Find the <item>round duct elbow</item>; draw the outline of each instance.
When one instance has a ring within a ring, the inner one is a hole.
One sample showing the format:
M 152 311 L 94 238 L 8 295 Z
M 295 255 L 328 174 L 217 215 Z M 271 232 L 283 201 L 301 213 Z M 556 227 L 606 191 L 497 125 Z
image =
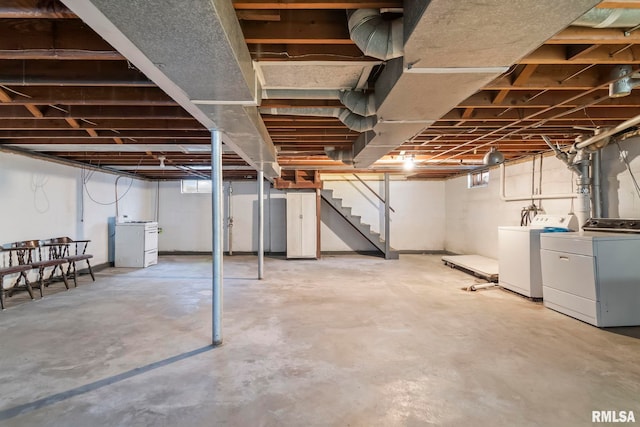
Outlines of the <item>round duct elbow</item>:
M 391 21 L 384 20 L 378 9 L 360 9 L 348 12 L 348 23 L 351 40 L 360 48 L 365 55 L 383 60 L 387 60 L 403 56 L 403 18 L 398 18 Z
M 636 9 L 619 9 L 593 8 L 575 21 L 570 25 L 594 28 L 631 28 L 640 24 L 640 10 Z
M 338 117 L 341 122 L 351 130 L 360 133 L 372 130 L 377 123 L 377 116 L 364 117 L 354 113 L 346 109 L 345 108 L 339 115 Z
M 368 94 L 358 91 L 340 91 L 340 100 L 344 106 L 354 113 L 366 117 L 368 117 L 376 114 L 375 99 L 373 94 Z
M 328 149 L 328 146 L 325 150 L 325 154 L 332 160 L 340 161 L 348 165 L 353 165 L 353 150 L 342 150 Z

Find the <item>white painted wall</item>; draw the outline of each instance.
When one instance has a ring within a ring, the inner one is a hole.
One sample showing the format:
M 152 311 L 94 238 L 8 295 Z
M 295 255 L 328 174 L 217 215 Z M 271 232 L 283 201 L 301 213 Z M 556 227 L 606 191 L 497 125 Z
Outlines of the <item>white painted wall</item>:
M 94 255 L 93 264 L 108 263 L 109 219 L 115 219 L 115 175 L 88 171 L 84 175 L 82 169 L 15 154 L 0 152 L 0 200 L 3 208 L 2 219 L 0 223 L 0 244 L 23 240 L 44 239 L 66 236 L 76 239 L 91 239 L 88 251 Z M 120 213 L 127 213 L 130 219 L 148 220 L 153 219 L 154 211 L 155 189 L 154 183 L 122 177 L 118 183 Z
M 212 247 L 211 206 L 211 194 L 181 194 L 180 182 L 160 182 L 159 225 L 162 229 L 159 239 L 159 251 L 189 251 L 210 252 Z M 258 250 L 257 225 L 257 185 L 255 181 L 247 182 L 224 182 L 224 250 L 229 252 L 229 200 L 231 200 L 231 210 L 233 221 L 231 240 L 231 249 L 235 252 L 254 252 Z M 284 193 L 270 188 L 270 184 L 265 182 L 264 188 L 265 198 L 265 241 L 265 251 L 270 252 L 286 252 L 286 202 Z M 230 187 L 232 192 L 229 198 Z
M 390 183 L 390 203 L 396 212 L 391 212 L 391 247 L 400 250 L 442 250 L 444 245 L 445 203 L 443 181 L 415 181 L 393 180 Z M 352 214 L 361 216 L 363 222 L 371 225 L 372 230 L 384 234 L 384 203 L 380 200 L 360 182 L 351 177 L 346 180 L 324 180 L 324 188 L 333 190 L 334 197 L 343 199 L 343 205 L 352 207 Z M 362 250 L 374 250 L 371 244 L 349 226 L 344 219 L 323 204 L 322 219 L 322 250 L 329 251 Z M 365 182 L 380 195 L 384 195 L 384 182 L 380 180 L 366 179 Z
M 455 253 L 468 254 L 477 254 L 494 258 L 498 258 L 498 240 L 497 227 L 507 225 L 520 225 L 520 210 L 531 202 L 503 202 L 499 196 L 499 168 L 492 168 L 490 172 L 489 187 L 467 189 L 467 176 L 459 177 L 447 180 L 445 186 L 447 215 L 445 249 Z M 615 144 L 604 148 L 602 165 L 603 177 L 603 198 L 605 202 L 603 217 L 640 218 L 640 199 L 634 187 L 630 176 L 619 159 L 618 149 Z M 574 192 L 576 177 L 555 157 L 548 156 L 543 159 L 541 192 L 545 194 Z M 506 165 L 506 196 L 518 196 L 531 194 L 532 176 L 532 161 Z M 640 138 L 620 143 L 621 148 L 627 151 L 633 173 L 640 179 Z M 564 200 L 545 200 L 540 203 L 547 214 L 565 214 L 573 211 L 573 202 L 569 199 Z M 539 156 L 536 161 L 536 171 L 534 181 L 534 191 L 539 193 Z
M 397 210 L 392 216 L 392 247 L 403 250 L 441 250 L 444 243 L 444 181 L 391 181 L 392 206 Z M 211 251 L 211 194 L 180 194 L 180 182 L 161 182 L 160 186 L 159 221 L 162 232 L 159 239 L 160 251 Z M 232 236 L 232 248 L 234 252 L 256 252 L 258 247 L 257 232 L 257 207 L 256 182 L 224 182 L 225 192 L 224 250 L 229 251 L 228 239 L 229 185 L 233 190 L 231 198 L 233 219 Z M 335 251 L 374 250 L 376 249 L 324 202 L 321 207 L 321 235 L 323 251 Z M 343 204 L 352 207 L 354 215 L 359 215 L 377 231 L 384 230 L 384 205 L 358 182 L 339 181 L 325 181 L 325 188 L 335 189 L 335 197 L 343 198 Z M 286 192 L 273 189 L 265 182 L 265 251 L 270 252 L 286 252 Z M 383 193 L 383 182 L 376 180 L 367 183 L 378 191 Z

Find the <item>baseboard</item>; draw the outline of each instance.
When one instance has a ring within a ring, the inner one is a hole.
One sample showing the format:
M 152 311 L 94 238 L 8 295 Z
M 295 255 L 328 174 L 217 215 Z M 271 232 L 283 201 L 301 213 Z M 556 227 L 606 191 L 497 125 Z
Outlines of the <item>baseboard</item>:
M 159 254 L 161 256 L 165 255 L 169 256 L 176 255 L 174 256 L 191 255 L 197 255 L 204 256 L 213 254 L 209 251 L 160 251 Z M 239 255 L 237 256 L 246 255 L 252 255 L 257 256 L 257 252 L 241 251 L 234 251 L 232 255 L 227 252 L 222 252 L 226 256 L 230 256 Z M 287 252 L 265 252 L 265 256 L 285 256 Z
M 383 253 L 379 251 L 371 251 L 358 250 L 354 251 L 321 251 L 321 255 L 331 256 L 350 255 L 354 255 L 354 254 L 370 256 L 384 257 Z
M 113 267 L 113 263 L 107 262 L 91 266 L 94 273 L 105 269 L 111 267 Z M 89 274 L 89 269 L 87 268 L 83 268 L 77 270 L 80 275 Z
M 371 256 L 379 256 L 384 257 L 383 253 L 379 251 L 359 250 L 353 251 L 321 251 L 321 255 L 333 256 L 344 255 L 351 255 L 355 254 Z M 457 255 L 455 253 L 444 250 L 396 250 L 400 254 L 436 255 Z M 207 251 L 160 251 L 159 255 L 173 256 L 194 255 L 198 255 L 202 256 L 211 255 L 211 252 Z M 235 256 L 233 255 L 243 256 L 241 255 L 257 256 L 257 252 L 247 251 L 234 251 L 232 255 L 227 252 L 223 252 L 225 256 Z M 281 257 L 286 256 L 286 252 L 265 252 L 265 256 Z
M 401 254 L 410 254 L 429 255 L 451 255 L 453 254 L 449 252 L 444 250 L 398 250 L 397 252 Z

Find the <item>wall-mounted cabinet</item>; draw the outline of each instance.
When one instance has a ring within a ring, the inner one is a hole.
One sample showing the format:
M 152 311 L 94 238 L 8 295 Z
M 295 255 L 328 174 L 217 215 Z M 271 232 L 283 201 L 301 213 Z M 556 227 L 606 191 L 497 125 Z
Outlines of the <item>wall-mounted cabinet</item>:
M 289 191 L 286 196 L 287 206 L 287 258 L 317 258 L 317 200 L 315 192 Z

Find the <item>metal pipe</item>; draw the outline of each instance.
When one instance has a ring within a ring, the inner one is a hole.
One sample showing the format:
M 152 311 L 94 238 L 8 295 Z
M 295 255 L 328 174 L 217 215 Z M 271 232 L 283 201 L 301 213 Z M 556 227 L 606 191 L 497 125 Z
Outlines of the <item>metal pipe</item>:
M 390 240 L 390 184 L 389 173 L 384 173 L 384 188 L 385 210 L 385 229 L 384 233 L 385 237 L 385 259 L 391 259 Z
M 223 341 L 222 333 L 223 295 L 223 212 L 222 161 L 222 147 L 221 132 L 215 129 L 211 131 L 211 154 L 212 206 L 212 319 L 212 344 L 215 346 L 221 345 Z
M 575 214 L 578 219 L 581 228 L 590 217 L 591 209 L 590 184 L 591 186 L 589 171 L 590 173 L 590 163 L 588 155 L 580 161 L 577 164 L 580 171 L 577 184 L 578 190 L 578 205 Z
M 512 197 L 507 197 L 505 193 L 505 166 L 503 162 L 500 166 L 500 194 L 501 200 L 508 202 L 515 201 L 528 201 L 532 199 L 540 200 L 557 199 L 565 199 L 578 198 L 579 195 L 576 193 L 564 193 L 544 195 L 542 194 Z
M 258 192 L 258 279 L 264 279 L 264 184 L 264 173 L 262 170 L 258 170 L 257 180 Z
M 356 174 L 352 175 L 360 182 L 381 201 L 385 203 L 386 205 L 386 200 L 383 198 L 372 188 L 363 180 Z M 395 211 L 391 206 L 389 207 L 390 211 L 391 211 L 395 213 Z
M 602 218 L 602 211 L 603 205 L 602 205 L 601 182 L 601 151 L 599 150 L 591 153 L 592 166 L 592 184 L 593 206 L 592 211 L 594 217 L 598 218 Z
M 587 139 L 580 143 L 576 144 L 572 147 L 572 151 L 576 151 L 580 149 L 585 148 L 589 146 L 625 130 L 636 125 L 640 124 L 640 115 L 638 115 L 626 121 L 621 123 L 614 127 L 606 130 Z
M 228 253 L 230 256 L 233 255 L 233 220 L 234 222 L 233 215 L 233 206 L 232 193 L 233 195 L 232 181 L 229 181 L 228 200 Z

